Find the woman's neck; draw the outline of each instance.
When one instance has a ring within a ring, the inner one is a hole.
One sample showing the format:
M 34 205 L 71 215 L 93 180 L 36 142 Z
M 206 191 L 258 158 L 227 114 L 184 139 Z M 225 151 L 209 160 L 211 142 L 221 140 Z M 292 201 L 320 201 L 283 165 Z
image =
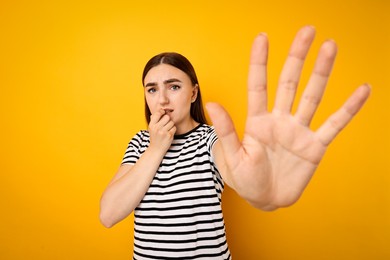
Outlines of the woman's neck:
M 199 125 L 199 123 L 195 121 L 195 120 L 191 118 L 188 122 L 179 125 L 176 125 L 176 131 L 175 135 L 181 135 L 186 133 L 190 131 L 195 128 L 195 127 Z

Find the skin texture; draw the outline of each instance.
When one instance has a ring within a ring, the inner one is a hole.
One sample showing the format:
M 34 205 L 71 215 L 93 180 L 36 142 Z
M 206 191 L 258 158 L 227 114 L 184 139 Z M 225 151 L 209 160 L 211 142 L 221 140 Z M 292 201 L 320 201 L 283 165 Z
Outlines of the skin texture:
M 292 115 L 291 110 L 304 61 L 315 35 L 314 28 L 307 26 L 298 31 L 291 48 L 280 76 L 274 108 L 269 112 L 267 108 L 267 70 L 268 40 L 266 34 L 260 34 L 255 38 L 251 53 L 248 81 L 248 111 L 243 139 L 239 140 L 232 121 L 227 112 L 219 104 L 209 103 L 206 107 L 217 132 L 220 142 L 215 152 L 218 166 L 222 169 L 224 179 L 236 190 L 238 194 L 254 206 L 264 210 L 272 210 L 277 208 L 290 206 L 298 200 L 314 173 L 328 146 L 340 131 L 345 127 L 361 108 L 369 96 L 370 88 L 367 84 L 360 86 L 349 98 L 340 109 L 328 118 L 316 132 L 308 128 L 323 95 L 337 52 L 337 47 L 334 41 L 325 41 L 321 47 L 312 73 L 299 104 L 296 114 Z
M 345 127 L 361 108 L 369 96 L 371 88 L 366 84 L 360 86 L 349 98 L 340 109 L 330 116 L 316 132 L 310 130 L 310 123 L 321 100 L 337 54 L 337 46 L 332 40 L 326 41 L 322 44 L 312 73 L 299 104 L 297 112 L 293 115 L 291 110 L 304 61 L 315 35 L 314 28 L 307 26 L 299 30 L 294 40 L 280 76 L 274 108 L 270 111 L 267 110 L 267 72 L 268 40 L 266 34 L 260 34 L 255 38 L 251 53 L 248 80 L 248 102 L 247 115 L 243 139 L 239 140 L 233 123 L 229 115 L 221 105 L 212 102 L 206 105 L 207 110 L 219 137 L 213 149 L 215 160 L 224 181 L 253 206 L 260 209 L 267 210 L 290 206 L 297 201 L 308 184 L 325 153 L 328 146 L 341 130 Z M 145 77 L 145 97 L 152 114 L 149 126 L 150 138 L 150 145 L 135 165 L 121 165 L 118 171 L 103 194 L 101 201 L 100 220 L 106 227 L 110 227 L 128 216 L 143 198 L 166 152 L 169 148 L 175 134 L 186 133 L 198 124 L 190 116 L 190 106 L 197 94 L 197 85 L 193 86 L 185 73 L 169 65 L 161 64 L 151 69 Z

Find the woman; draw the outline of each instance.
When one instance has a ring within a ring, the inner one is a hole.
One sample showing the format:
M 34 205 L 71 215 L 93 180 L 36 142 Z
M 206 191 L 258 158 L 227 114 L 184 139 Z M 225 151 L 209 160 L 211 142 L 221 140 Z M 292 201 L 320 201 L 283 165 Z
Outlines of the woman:
M 225 183 L 256 208 L 270 210 L 291 205 L 296 202 L 307 185 L 331 141 L 361 108 L 369 95 L 370 87 L 364 84 L 350 97 L 340 110 L 335 113 L 315 132 L 309 129 L 310 122 L 322 96 L 338 49 L 333 41 L 323 42 L 312 74 L 295 115 L 291 115 L 291 109 L 304 60 L 316 33 L 312 27 L 304 27 L 298 33 L 293 43 L 281 75 L 274 109 L 267 113 L 266 70 L 268 47 L 267 37 L 262 33 L 255 39 L 251 54 L 248 85 L 248 109 L 244 139 L 239 141 L 230 117 L 220 105 L 211 103 L 206 106 L 215 129 L 207 125 L 203 111 L 199 84 L 194 70 L 187 59 L 177 53 L 163 53 L 152 58 L 145 67 L 143 77 L 148 125 L 148 131 L 141 131 L 131 140 L 120 168 L 102 196 L 100 221 L 108 228 L 125 218 L 134 210 L 135 220 L 134 259 L 231 259 L 226 239 L 221 206 L 221 194 Z

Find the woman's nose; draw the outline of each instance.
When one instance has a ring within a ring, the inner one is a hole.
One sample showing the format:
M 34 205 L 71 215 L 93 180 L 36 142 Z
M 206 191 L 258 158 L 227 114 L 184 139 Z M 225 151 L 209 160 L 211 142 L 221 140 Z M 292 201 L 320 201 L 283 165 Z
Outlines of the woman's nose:
M 159 96 L 159 100 L 160 104 L 165 104 L 169 103 L 169 100 L 166 92 L 165 91 L 161 91 Z

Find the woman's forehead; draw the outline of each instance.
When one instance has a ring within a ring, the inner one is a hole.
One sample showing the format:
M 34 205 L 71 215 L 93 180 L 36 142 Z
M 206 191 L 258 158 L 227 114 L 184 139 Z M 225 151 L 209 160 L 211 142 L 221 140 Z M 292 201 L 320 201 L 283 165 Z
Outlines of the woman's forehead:
M 150 69 L 146 75 L 144 80 L 144 84 L 146 84 L 149 82 L 163 82 L 170 79 L 174 78 L 178 79 L 183 82 L 191 81 L 189 77 L 186 73 L 179 69 L 171 65 L 165 64 L 160 64 Z

